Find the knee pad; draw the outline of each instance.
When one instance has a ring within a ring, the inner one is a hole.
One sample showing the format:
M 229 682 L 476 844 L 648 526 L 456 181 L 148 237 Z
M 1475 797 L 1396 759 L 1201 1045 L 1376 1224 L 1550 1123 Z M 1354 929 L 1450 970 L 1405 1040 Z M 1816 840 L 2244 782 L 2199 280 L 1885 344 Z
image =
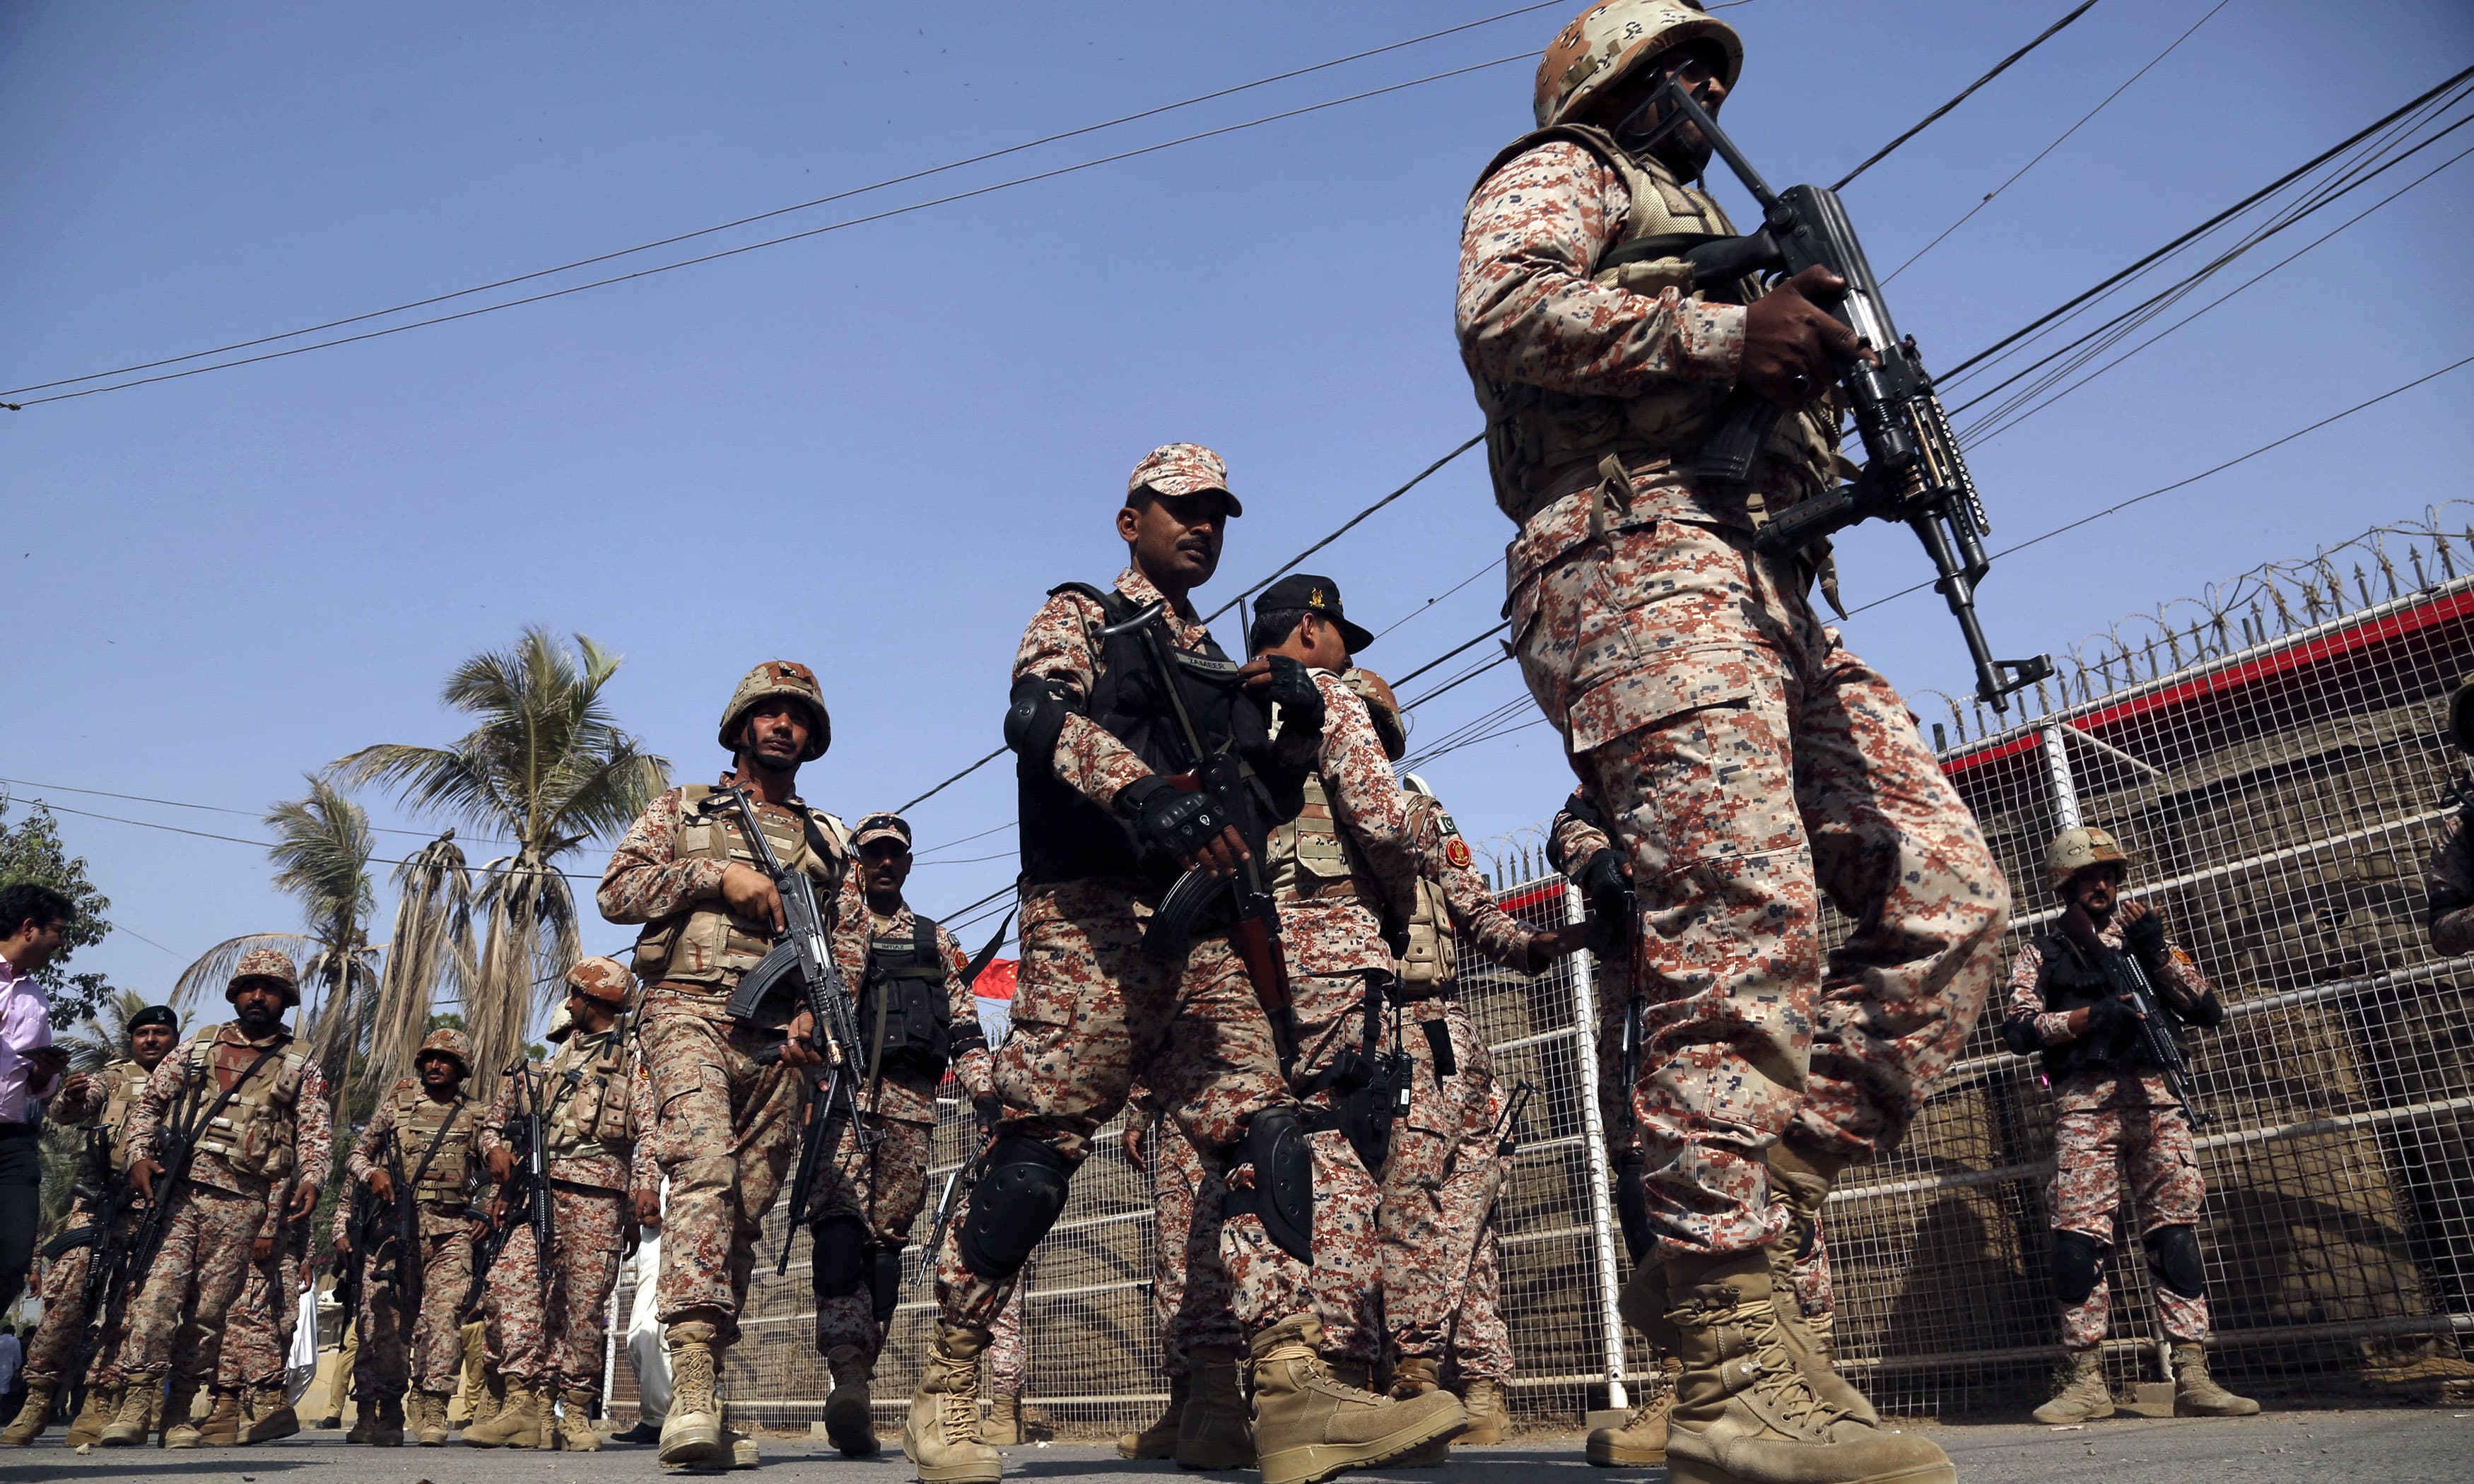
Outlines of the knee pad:
M 1615 1197 L 1616 1212 L 1630 1259 L 1637 1267 L 1648 1259 L 1654 1246 L 1645 1189 L 1646 1156 L 1638 1149 L 1627 1149 L 1618 1161 Z
M 983 1279 L 1011 1280 L 1059 1215 L 1065 1203 L 1073 1166 L 1062 1153 L 1041 1140 L 1019 1133 L 998 1138 L 970 1196 L 970 1208 L 958 1240 L 959 1254 L 970 1270 Z
M 1224 1214 L 1254 1213 L 1274 1244 L 1301 1262 L 1313 1262 L 1313 1164 L 1307 1131 L 1297 1110 L 1281 1107 L 1259 1111 L 1250 1117 L 1246 1135 L 1237 1144 L 1232 1165 L 1251 1165 L 1253 1182 L 1251 1187 L 1230 1187 L 1224 1203 Z
M 837 1214 L 821 1219 L 813 1226 L 812 1276 L 814 1292 L 820 1298 L 846 1297 L 857 1291 L 862 1277 L 862 1256 L 869 1237 L 864 1224 L 855 1215 Z
M 2159 1285 L 2184 1299 L 2200 1299 L 2205 1295 L 2204 1264 L 2194 1226 L 2174 1224 L 2150 1233 L 2144 1238 L 2148 1265 Z
M 871 1250 L 867 1275 L 873 1302 L 873 1317 L 880 1327 L 888 1323 L 897 1308 L 901 1284 L 901 1248 L 880 1246 Z
M 2051 1257 L 2052 1283 L 2056 1298 L 2066 1305 L 2075 1305 L 2085 1301 L 2095 1290 L 2100 1281 L 2104 1245 L 2082 1233 L 2061 1230 L 2054 1233 Z

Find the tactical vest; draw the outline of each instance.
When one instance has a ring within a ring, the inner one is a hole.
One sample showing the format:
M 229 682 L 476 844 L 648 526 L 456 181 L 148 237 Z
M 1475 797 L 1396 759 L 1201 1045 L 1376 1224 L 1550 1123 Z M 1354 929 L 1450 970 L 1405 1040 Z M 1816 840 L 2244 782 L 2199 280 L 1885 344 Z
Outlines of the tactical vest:
M 1499 508 L 1518 524 L 1554 498 L 1596 482 L 1598 467 L 1611 455 L 1629 467 L 1660 455 L 1680 459 L 1699 448 L 1733 387 L 1665 380 L 1630 397 L 1583 395 L 1473 375 L 1477 398 L 1486 417 L 1489 464 Z M 1622 235 L 1609 250 L 1662 235 L 1733 236 L 1735 231 L 1716 202 L 1700 189 L 1684 184 L 1661 162 L 1636 160 L 1610 133 L 1589 125 L 1563 124 L 1525 134 L 1496 156 L 1480 175 L 1478 185 L 1528 150 L 1556 139 L 1581 145 L 1618 174 L 1632 201 Z M 1796 496 L 1815 493 L 1835 479 L 1837 440 L 1834 404 L 1826 401 L 1796 415 L 1780 418 L 1759 455 L 1795 470 L 1807 485 Z M 1723 288 L 1694 290 L 1690 265 L 1681 257 L 1663 257 L 1597 272 L 1592 281 L 1648 297 L 1673 286 L 1687 298 L 1747 305 L 1764 291 L 1750 275 Z
M 632 1124 L 630 1102 L 630 1074 L 624 1038 L 613 1032 L 588 1039 L 579 1032 L 550 1059 L 546 1071 L 545 1153 L 555 1158 L 575 1159 L 606 1156 L 623 1161 L 631 1152 L 639 1133 Z
M 645 924 L 635 946 L 632 969 L 643 981 L 728 986 L 762 961 L 772 945 L 772 935 L 713 900 Z M 761 805 L 756 811 L 777 860 L 787 869 L 805 870 L 814 882 L 819 903 L 830 911 L 848 861 L 847 832 L 833 815 L 802 805 L 804 821 L 792 825 Z M 736 861 L 762 868 L 760 858 L 744 838 L 744 822 L 736 803 L 708 784 L 683 787 L 683 817 L 674 840 L 674 858 Z
M 858 1025 L 870 1082 L 881 1071 L 938 1077 L 950 1063 L 952 1050 L 951 1007 L 945 992 L 949 970 L 939 947 L 935 922 L 914 914 L 913 931 L 908 936 L 885 935 L 870 938 L 866 972 L 860 998 Z
M 2065 1014 L 2115 997 L 2115 991 L 2100 966 L 2091 961 L 2075 942 L 2056 926 L 2033 940 L 2042 959 L 2038 985 L 2049 1014 Z M 2135 1026 L 2126 1022 L 2106 1033 L 2095 1033 L 2042 1049 L 2041 1060 L 2049 1080 L 2087 1072 L 2134 1072 L 2154 1069 L 2154 1063 Z M 2182 1026 L 2172 1006 L 2158 996 L 2169 1020 L 2168 1031 L 2179 1040 Z M 2105 945 L 2098 951 L 2114 954 L 2122 951 Z
M 310 1058 L 286 1032 L 281 1050 L 250 1075 L 207 1126 L 195 1132 L 194 1151 L 218 1157 L 236 1174 L 280 1183 L 297 1168 L 298 1096 Z M 209 1027 L 181 1049 L 195 1109 L 200 1113 L 221 1099 L 222 1086 L 215 1069 L 220 1027 Z M 244 1067 L 264 1049 L 244 1044 L 231 1048 Z
M 443 1103 L 428 1096 L 414 1078 L 400 1081 L 393 1093 L 394 1132 L 404 1176 L 410 1179 L 436 1139 L 437 1148 L 414 1188 L 417 1202 L 462 1209 L 469 1201 L 472 1167 L 470 1157 L 476 1122 L 483 1111 L 474 1100 L 459 1091 L 453 1099 Z M 441 1140 L 437 1136 L 452 1116 L 453 1126 Z
M 1017 778 L 1023 878 L 1028 885 L 1097 877 L 1133 877 L 1163 887 L 1178 874 L 1174 862 L 1144 859 L 1128 824 L 1055 778 L 1051 758 L 1017 757 Z M 1268 705 L 1237 684 L 1238 667 L 1206 633 L 1200 651 L 1172 650 L 1185 706 L 1207 750 L 1232 750 L 1252 775 L 1256 819 L 1249 833 L 1256 838 L 1298 814 L 1306 771 L 1273 766 Z M 1097 677 L 1083 712 L 1161 776 L 1184 773 L 1191 765 L 1177 717 L 1159 681 L 1142 634 L 1128 633 L 1104 638 L 1097 659 Z M 1049 596 L 1074 590 L 1100 604 L 1108 624 L 1122 622 L 1139 608 L 1122 593 L 1074 582 L 1051 589 Z
M 105 1103 L 97 1121 L 107 1132 L 110 1174 L 125 1177 L 129 1163 L 125 1138 L 128 1117 L 152 1074 L 133 1060 L 122 1060 L 110 1063 L 102 1075 L 110 1080 Z
M 1457 986 L 1457 948 L 1448 900 L 1440 883 L 1421 872 L 1417 879 L 1405 922 L 1403 943 L 1397 954 L 1397 993 L 1405 999 L 1450 993 Z M 1457 828 L 1439 803 L 1412 804 L 1432 810 L 1436 826 L 1446 842 L 1459 838 Z
M 1301 805 L 1296 817 L 1274 828 L 1269 835 L 1266 850 L 1269 882 L 1276 898 L 1305 901 L 1362 901 L 1379 909 L 1379 901 L 1367 886 L 1371 877 L 1363 856 L 1342 827 L 1320 774 L 1309 774 L 1301 781 Z

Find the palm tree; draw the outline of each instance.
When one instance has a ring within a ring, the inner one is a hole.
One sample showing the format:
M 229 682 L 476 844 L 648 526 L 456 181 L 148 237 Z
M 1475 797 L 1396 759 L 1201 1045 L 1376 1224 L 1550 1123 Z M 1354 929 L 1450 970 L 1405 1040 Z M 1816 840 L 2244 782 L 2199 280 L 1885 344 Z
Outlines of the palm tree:
M 367 1074 L 382 1089 L 409 1071 L 415 1052 L 428 1030 L 435 987 L 443 980 L 451 981 L 461 997 L 475 977 L 472 924 L 473 886 L 468 864 L 451 828 L 400 865 L 392 877 L 400 891 L 393 938 L 376 996 L 377 1021 L 368 1056 Z
M 601 696 L 620 658 L 578 634 L 570 651 L 541 628 L 527 628 L 511 650 L 477 654 L 454 669 L 442 691 L 445 704 L 476 719 L 474 729 L 447 748 L 386 743 L 363 749 L 333 763 L 329 773 L 354 783 L 380 783 L 414 809 L 447 816 L 512 843 L 514 852 L 488 862 L 472 905 L 485 918 L 484 943 L 464 996 L 463 1012 L 482 1090 L 521 1048 L 530 1018 L 581 950 L 575 897 L 558 862 L 596 837 L 617 837 L 667 785 L 668 764 L 618 727 Z
M 240 957 L 255 947 L 276 947 L 297 961 L 303 986 L 303 1031 L 334 1096 L 340 1100 L 352 1052 L 366 1043 L 376 1016 L 381 949 L 367 939 L 367 920 L 376 903 L 368 872 L 374 841 L 366 812 L 324 779 L 311 775 L 307 798 L 276 803 L 263 818 L 278 837 L 268 851 L 279 868 L 273 884 L 300 900 L 308 928 L 306 933 L 252 933 L 217 944 L 183 971 L 175 987 L 173 1004 L 186 1005 L 206 991 L 223 989 Z

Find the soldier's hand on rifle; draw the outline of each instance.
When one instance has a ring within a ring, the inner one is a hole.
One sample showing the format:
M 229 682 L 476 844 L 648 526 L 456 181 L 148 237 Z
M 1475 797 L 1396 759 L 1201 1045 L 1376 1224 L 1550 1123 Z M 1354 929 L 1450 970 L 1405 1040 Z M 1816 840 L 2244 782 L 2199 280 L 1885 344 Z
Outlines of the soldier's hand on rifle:
M 271 1236 L 261 1234 L 254 1239 L 252 1250 L 252 1261 L 263 1264 L 272 1257 L 275 1245 L 274 1240 Z
M 1120 794 L 1117 806 L 1128 816 L 1146 844 L 1176 859 L 1185 870 L 1200 869 L 1216 877 L 1229 877 L 1251 854 L 1231 821 L 1225 820 L 1208 794 L 1181 789 L 1154 774 L 1128 785 Z
M 777 934 L 786 929 L 786 920 L 779 891 L 772 879 L 762 871 L 744 862 L 733 862 L 728 865 L 718 886 L 724 902 L 733 914 L 748 921 L 766 925 Z
M 784 1046 L 781 1061 L 786 1066 L 810 1067 L 822 1065 L 824 1060 L 813 1043 L 815 1034 L 815 1020 L 813 1011 L 804 1008 L 792 1018 L 788 1031 L 788 1038 Z
M 382 1168 L 372 1168 L 366 1179 L 367 1187 L 381 1204 L 393 1204 L 395 1193 L 392 1178 L 388 1171 Z
M 312 1182 L 303 1181 L 296 1185 L 286 1209 L 286 1217 L 290 1220 L 301 1220 L 305 1218 L 314 1210 L 321 1194 L 320 1186 Z
M 515 1163 L 512 1152 L 501 1146 L 491 1149 L 486 1158 L 491 1177 L 496 1183 L 504 1184 L 514 1175 Z
M 1136 1121 L 1128 1121 L 1121 1135 L 1121 1149 L 1128 1161 L 1138 1171 L 1147 1168 L 1143 1147 L 1145 1133 L 1145 1125 Z
M 162 1166 L 152 1158 L 140 1158 L 133 1162 L 130 1173 L 132 1186 L 150 1203 L 154 1198 L 153 1185 L 156 1177 L 162 1173 Z
M 1845 280 L 1817 264 L 1778 284 L 1747 308 L 1738 382 L 1791 412 L 1827 394 L 1836 381 L 1836 358 L 1877 359 L 1852 329 L 1813 302 L 1813 296 L 1831 295 L 1845 287 Z

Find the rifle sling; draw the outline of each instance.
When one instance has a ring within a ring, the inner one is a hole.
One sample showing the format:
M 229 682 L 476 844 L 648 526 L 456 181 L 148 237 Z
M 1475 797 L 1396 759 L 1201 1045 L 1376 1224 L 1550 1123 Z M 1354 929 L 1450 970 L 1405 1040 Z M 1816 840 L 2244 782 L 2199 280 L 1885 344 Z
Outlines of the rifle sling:
M 185 1179 L 187 1161 L 194 1149 L 197 1138 L 231 1102 L 256 1072 L 283 1049 L 279 1043 L 262 1050 L 240 1073 L 230 1087 L 222 1089 L 214 1102 L 206 1108 L 200 1117 L 182 1127 L 182 1168 L 178 1172 L 166 1171 L 177 1180 Z M 293 1039 L 287 1035 L 285 1041 Z

